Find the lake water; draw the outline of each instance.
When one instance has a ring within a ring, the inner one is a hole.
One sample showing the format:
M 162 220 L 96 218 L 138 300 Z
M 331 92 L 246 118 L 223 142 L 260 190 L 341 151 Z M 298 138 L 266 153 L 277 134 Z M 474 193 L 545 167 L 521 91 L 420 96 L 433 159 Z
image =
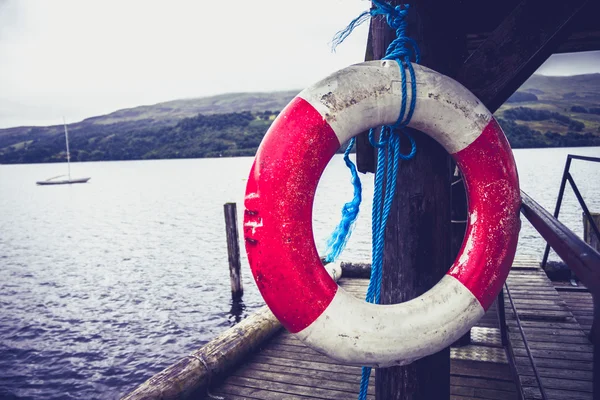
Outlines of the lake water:
M 223 215 L 223 203 L 238 202 L 238 212 L 241 219 L 246 177 L 253 159 L 249 158 L 210 159 L 84 163 L 72 165 L 73 176 L 92 176 L 91 182 L 83 185 L 40 187 L 33 182 L 63 173 L 67 167 L 62 164 L 28 165 L 0 165 L 0 398 L 89 399 L 115 399 L 179 358 L 191 352 L 263 303 L 252 280 L 247 261 L 243 259 L 244 307 L 241 311 L 231 303 Z M 522 188 L 547 209 L 553 211 L 567 153 L 600 156 L 600 147 L 592 148 L 515 150 Z M 352 196 L 349 175 L 340 156 L 336 156 L 326 171 L 318 190 L 314 215 L 315 239 L 320 249 L 337 222 L 342 204 Z M 373 185 L 370 176 L 362 176 L 365 200 L 354 234 L 342 259 L 367 261 L 370 256 L 370 207 Z M 600 211 L 600 164 L 573 161 L 572 173 L 591 210 Z M 518 253 L 541 259 L 544 242 L 524 219 Z M 581 212 L 572 191 L 567 189 L 560 219 L 578 234 L 582 234 Z

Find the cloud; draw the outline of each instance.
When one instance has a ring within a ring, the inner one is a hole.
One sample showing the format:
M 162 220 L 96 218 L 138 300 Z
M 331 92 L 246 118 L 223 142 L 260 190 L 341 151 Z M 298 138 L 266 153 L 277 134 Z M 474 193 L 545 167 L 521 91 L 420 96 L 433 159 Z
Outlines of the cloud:
M 332 36 L 371 4 L 367 1 L 353 0 L 305 0 L 301 2 L 286 2 L 278 0 L 230 0 L 227 4 L 205 0 L 175 0 L 167 2 L 136 0 L 99 0 L 95 1 L 65 0 L 0 0 L 0 106 L 9 104 L 0 115 L 0 127 L 29 124 L 41 125 L 59 122 L 62 115 L 74 121 L 124 108 L 182 98 L 199 97 L 228 92 L 300 89 L 347 65 L 362 61 L 364 57 L 368 24 L 363 24 L 332 54 L 330 47 Z M 586 65 L 585 57 L 575 63 L 564 62 L 552 63 L 553 58 L 542 68 L 541 73 L 565 73 L 582 70 L 574 67 Z
M 198 97 L 226 92 L 299 89 L 344 66 L 363 60 L 367 26 L 360 28 L 334 55 L 330 50 L 329 43 L 334 34 L 370 4 L 364 1 L 308 0 L 294 4 L 272 0 L 251 2 L 239 0 L 230 1 L 226 10 L 213 1 L 190 1 L 152 2 L 135 0 L 123 1 L 108 0 L 100 1 L 55 0 L 51 2 L 20 0 L 7 3 L 16 9 L 20 17 L 10 20 L 12 27 L 0 43 L 0 100 L 23 104 L 24 108 L 14 110 L 15 114 L 10 123 L 43 123 L 51 113 L 74 112 L 70 119 L 78 119 L 127 107 L 187 97 Z M 0 126 L 7 126 L 7 118 L 0 118 Z M 39 113 L 40 107 L 48 107 L 47 112 Z
M 544 75 L 557 76 L 574 75 L 596 73 L 600 73 L 600 51 L 593 51 L 591 52 L 570 53 L 560 54 L 556 54 L 552 56 L 538 69 L 537 73 Z

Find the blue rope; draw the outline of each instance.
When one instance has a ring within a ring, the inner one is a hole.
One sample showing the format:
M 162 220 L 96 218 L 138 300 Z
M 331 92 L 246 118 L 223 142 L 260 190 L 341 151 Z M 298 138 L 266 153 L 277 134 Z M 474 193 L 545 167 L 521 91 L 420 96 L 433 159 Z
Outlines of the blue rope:
M 400 159 L 408 160 L 415 156 L 416 150 L 416 144 L 413 137 L 403 130 L 409 123 L 413 115 L 416 103 L 416 81 L 411 59 L 418 63 L 420 59 L 420 54 L 416 42 L 406 36 L 407 23 L 405 18 L 409 9 L 409 5 L 398 6 L 394 7 L 379 0 L 372 0 L 374 8 L 361 14 L 334 37 L 333 44 L 334 49 L 359 25 L 370 17 L 385 16 L 388 25 L 395 30 L 396 37 L 390 44 L 386 50 L 385 60 L 394 60 L 398 63 L 402 80 L 402 99 L 400 112 L 396 123 L 390 126 L 383 126 L 380 131 L 378 140 L 375 139 L 375 133 L 372 128 L 369 133 L 369 139 L 371 143 L 377 150 L 378 163 L 376 171 L 372 215 L 372 265 L 371 276 L 365 301 L 376 304 L 380 302 L 384 239 L 386 226 L 396 189 L 398 163 Z M 371 367 L 363 367 L 362 372 L 359 400 L 366 400 Z M 411 150 L 408 154 L 401 154 L 400 149 L 400 135 L 395 133 L 402 133 L 410 140 Z M 407 85 L 406 68 L 409 72 L 411 83 L 411 101 L 407 108 Z
M 406 160 L 411 159 L 416 154 L 416 145 L 413 137 L 401 129 L 407 126 L 412 117 L 416 103 L 416 83 L 414 71 L 410 59 L 414 56 L 415 62 L 419 62 L 420 56 L 418 47 L 414 41 L 406 36 L 406 22 L 405 17 L 408 11 L 409 5 L 392 7 L 388 4 L 373 0 L 373 3 L 376 7 L 370 11 L 366 11 L 353 20 L 345 29 L 337 33 L 333 40 L 334 48 L 347 38 L 353 29 L 369 18 L 379 15 L 385 15 L 387 22 L 396 32 L 396 38 L 389 44 L 384 59 L 397 60 L 402 78 L 402 101 L 400 113 L 396 123 L 390 127 L 382 127 L 379 142 L 374 141 L 374 129 L 370 130 L 369 137 L 371 144 L 378 149 L 386 147 L 388 143 L 388 137 L 392 136 L 391 132 L 399 131 L 408 137 L 411 144 L 411 150 L 408 155 L 400 153 L 398 144 L 397 157 Z M 334 230 L 327 241 L 326 262 L 334 262 L 343 251 L 352 232 L 359 211 L 362 198 L 362 187 L 354 164 L 349 158 L 349 153 L 356 141 L 352 138 L 344 154 L 344 160 L 351 173 L 351 179 L 354 189 L 353 199 L 344 205 L 340 222 Z M 406 98 L 407 90 L 405 64 L 408 69 L 411 77 L 411 103 L 406 115 Z M 380 198 L 381 193 L 375 194 L 375 198 Z M 386 155 L 378 154 L 378 160 Z
M 359 212 L 360 204 L 362 200 L 362 188 L 356 167 L 349 157 L 350 152 L 355 142 L 355 138 L 352 138 L 344 154 L 344 160 L 351 173 L 351 180 L 354 190 L 353 199 L 349 202 L 345 203 L 342 210 L 342 218 L 338 225 L 332 233 L 327 242 L 327 248 L 325 261 L 329 263 L 334 262 L 339 256 L 345 247 L 353 229 L 353 227 Z

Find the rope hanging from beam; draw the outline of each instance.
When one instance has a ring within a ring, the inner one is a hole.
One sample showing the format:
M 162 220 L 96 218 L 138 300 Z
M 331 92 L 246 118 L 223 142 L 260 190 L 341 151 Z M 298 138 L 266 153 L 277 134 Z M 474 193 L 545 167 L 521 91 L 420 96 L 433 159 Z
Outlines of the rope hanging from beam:
M 394 7 L 384 2 L 373 0 L 374 8 L 364 12 L 356 18 L 343 30 L 337 33 L 333 41 L 333 48 L 340 44 L 358 26 L 370 17 L 384 16 L 388 24 L 396 33 L 396 37 L 387 48 L 384 60 L 396 60 L 400 68 L 402 80 L 402 102 L 398 118 L 395 124 L 388 126 L 382 126 L 377 139 L 374 129 L 370 129 L 369 140 L 377 150 L 377 164 L 372 211 L 372 267 L 370 280 L 365 301 L 377 304 L 380 300 L 385 228 L 395 194 L 399 159 L 408 160 L 416 155 L 416 144 L 412 136 L 404 130 L 411 120 L 416 104 L 416 80 L 411 58 L 418 64 L 420 57 L 419 49 L 415 41 L 406 36 L 406 18 L 409 8 L 409 4 Z M 331 262 L 335 261 L 345 247 L 358 213 L 361 200 L 361 187 L 356 168 L 348 156 L 355 141 L 354 137 L 345 152 L 344 159 L 351 172 L 354 189 L 354 198 L 343 206 L 342 219 L 328 240 L 328 247 L 326 261 Z M 366 399 L 371 371 L 371 367 L 363 367 L 358 400 Z M 400 134 L 406 135 L 411 144 L 411 151 L 407 154 L 400 153 Z M 407 108 L 407 85 L 406 68 L 410 74 L 411 100 Z

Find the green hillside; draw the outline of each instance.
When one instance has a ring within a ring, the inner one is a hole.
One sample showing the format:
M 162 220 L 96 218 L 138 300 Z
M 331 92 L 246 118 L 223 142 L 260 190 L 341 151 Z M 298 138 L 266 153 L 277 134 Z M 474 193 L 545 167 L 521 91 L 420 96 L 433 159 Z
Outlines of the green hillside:
M 122 110 L 69 125 L 72 159 L 80 161 L 174 158 L 190 158 L 253 155 L 264 134 L 279 111 L 296 95 L 297 91 L 265 93 L 235 93 L 196 99 L 179 100 Z M 600 146 L 600 73 L 568 77 L 550 77 L 534 75 L 495 113 L 513 147 Z M 23 127 L 0 129 L 0 163 L 28 163 L 65 161 L 63 126 Z
M 539 75 L 533 75 L 496 113 L 511 142 L 512 147 L 530 147 L 600 145 L 600 73 L 583 75 L 560 77 L 551 77 Z

